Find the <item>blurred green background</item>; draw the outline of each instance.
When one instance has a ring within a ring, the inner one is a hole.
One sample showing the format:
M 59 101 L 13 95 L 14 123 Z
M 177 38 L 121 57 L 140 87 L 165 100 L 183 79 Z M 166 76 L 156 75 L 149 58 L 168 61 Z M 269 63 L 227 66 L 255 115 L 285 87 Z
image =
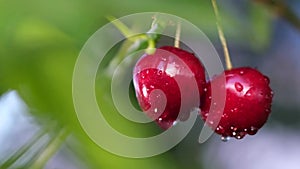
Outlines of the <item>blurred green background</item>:
M 82 47 L 89 37 L 102 26 L 109 22 L 105 17 L 109 15 L 120 17 L 139 12 L 160 12 L 173 14 L 186 19 L 196 25 L 208 36 L 222 57 L 222 49 L 217 34 L 215 17 L 209 0 L 190 0 L 186 1 L 172 0 L 164 0 L 140 1 L 136 0 L 122 1 L 118 0 L 104 1 L 89 0 L 59 1 L 30 0 L 26 1 L 8 0 L 0 0 L 0 94 L 2 95 L 0 117 L 10 112 L 2 107 L 24 107 L 16 110 L 26 112 L 25 116 L 30 119 L 28 123 L 35 126 L 36 131 L 29 128 L 31 132 L 14 129 L 23 126 L 14 120 L 8 124 L 5 118 L 0 119 L 2 129 L 0 151 L 0 165 L 4 168 L 109 168 L 179 168 L 211 168 L 207 163 L 208 158 L 203 158 L 210 147 L 217 147 L 218 143 L 211 141 L 201 145 L 196 142 L 201 126 L 199 120 L 186 139 L 173 149 L 161 155 L 144 159 L 130 159 L 117 156 L 105 151 L 100 148 L 89 139 L 80 126 L 75 114 L 72 99 L 72 75 L 76 59 Z M 299 104 L 300 96 L 298 75 L 300 62 L 299 53 L 300 40 L 299 31 L 283 18 L 277 17 L 273 10 L 262 4 L 249 0 L 233 1 L 219 1 L 220 14 L 231 53 L 234 66 L 251 66 L 256 67 L 269 76 L 275 95 L 272 114 L 266 127 L 269 131 L 276 131 L 278 127 L 283 130 L 293 131 L 299 129 Z M 105 91 L 109 89 L 108 84 L 97 92 L 98 99 L 105 102 Z M 300 5 L 298 1 L 286 1 L 293 11 L 299 11 Z M 12 91 L 16 91 L 13 95 L 17 101 L 5 102 Z M 111 122 L 118 128 L 127 129 L 121 123 Z M 228 168 L 221 160 L 216 159 L 215 163 L 219 163 L 221 167 Z M 114 111 L 111 104 L 108 100 L 107 111 Z M 134 132 L 145 132 L 143 127 L 136 128 Z M 253 142 L 256 136 L 244 139 Z M 256 137 L 264 137 L 263 133 Z M 154 125 L 153 130 L 157 131 Z

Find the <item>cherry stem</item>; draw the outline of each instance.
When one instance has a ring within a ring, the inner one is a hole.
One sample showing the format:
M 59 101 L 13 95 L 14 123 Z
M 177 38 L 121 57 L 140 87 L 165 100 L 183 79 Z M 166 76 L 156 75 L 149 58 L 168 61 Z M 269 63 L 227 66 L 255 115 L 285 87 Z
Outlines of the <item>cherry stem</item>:
M 155 51 L 155 43 L 154 39 L 150 37 L 146 34 L 142 34 L 137 36 L 132 37 L 133 33 L 134 34 L 124 23 L 112 16 L 107 16 L 107 19 L 118 28 L 121 33 L 129 40 L 133 42 L 135 42 L 137 40 L 146 40 L 148 42 L 148 46 L 146 50 L 146 53 L 149 54 L 153 54 Z M 153 27 L 153 24 L 152 25 Z
M 181 24 L 178 20 L 176 31 L 175 39 L 174 43 L 174 47 L 179 48 L 180 46 L 180 38 L 181 28 Z
M 129 28 L 122 22 L 116 18 L 112 16 L 107 16 L 107 19 L 118 28 L 121 33 L 127 38 L 128 38 L 133 34 Z
M 218 34 L 222 45 L 225 58 L 226 66 L 228 70 L 232 69 L 232 65 L 229 52 L 227 45 L 226 39 L 222 28 L 221 25 L 219 13 L 217 5 L 216 0 L 211 0 L 213 7 L 215 15 L 217 20 L 217 21 L 216 25 L 217 23 Z

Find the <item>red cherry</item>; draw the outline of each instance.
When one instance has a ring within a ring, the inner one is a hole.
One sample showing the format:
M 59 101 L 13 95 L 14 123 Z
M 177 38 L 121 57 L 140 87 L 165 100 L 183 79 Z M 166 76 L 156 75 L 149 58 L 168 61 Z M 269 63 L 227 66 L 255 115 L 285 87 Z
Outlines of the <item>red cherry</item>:
M 164 129 L 167 129 L 172 126 L 177 119 L 184 121 L 189 117 L 189 114 L 193 108 L 200 106 L 200 97 L 203 93 L 203 87 L 205 84 L 205 71 L 201 63 L 194 54 L 193 54 L 181 49 L 169 46 L 166 46 L 156 49 L 155 53 L 150 55 L 146 54 L 141 57 L 134 67 L 133 76 L 134 87 L 136 92 L 137 99 L 142 110 L 151 118 L 156 121 L 159 126 Z M 200 92 L 194 92 L 198 90 Z
M 215 132 L 223 136 L 221 138 L 234 137 L 238 139 L 243 138 L 246 134 L 253 135 L 265 124 L 270 113 L 273 93 L 269 85 L 269 78 L 255 69 L 247 67 L 240 68 L 237 68 L 225 71 L 225 75 L 226 83 L 224 84 L 224 74 L 215 77 L 212 81 L 208 83 L 205 91 L 204 101 L 201 106 L 201 115 L 206 124 L 212 127 L 216 127 Z M 211 88 L 212 84 L 218 86 L 215 90 L 217 93 L 223 89 L 226 93 L 225 107 L 224 110 L 220 110 L 220 105 L 218 108 L 218 103 L 213 103 L 211 106 Z M 209 120 L 207 119 L 209 115 Z

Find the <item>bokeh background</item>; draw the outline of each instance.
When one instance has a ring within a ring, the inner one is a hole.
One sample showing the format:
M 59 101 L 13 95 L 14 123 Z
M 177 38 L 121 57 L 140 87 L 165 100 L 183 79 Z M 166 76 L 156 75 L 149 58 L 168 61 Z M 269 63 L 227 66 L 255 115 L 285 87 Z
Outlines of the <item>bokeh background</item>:
M 198 144 L 198 136 L 203 124 L 199 119 L 193 129 L 183 141 L 171 150 L 158 156 L 142 159 L 132 159 L 120 157 L 107 152 L 100 148 L 89 139 L 80 126 L 75 113 L 72 100 L 72 74 L 76 59 L 83 45 L 92 34 L 102 26 L 109 22 L 105 16 L 119 17 L 138 12 L 161 12 L 173 14 L 186 19 L 196 25 L 208 36 L 222 57 L 222 49 L 217 35 L 216 22 L 210 0 L 167 0 L 163 1 L 157 0 L 145 1 L 131 0 L 127 1 L 115 0 L 106 1 L 96 0 L 53 1 L 35 0 L 22 1 L 12 0 L 0 0 L 0 153 L 0 168 L 31 168 L 62 169 L 135 168 L 173 168 L 234 169 L 243 168 L 248 169 L 279 168 L 298 169 L 300 165 L 300 137 L 299 133 L 300 123 L 300 77 L 300 25 L 300 0 L 284 0 L 280 3 L 274 3 L 270 5 L 268 0 L 237 0 L 218 1 L 220 12 L 232 59 L 234 66 L 250 66 L 255 67 L 270 77 L 271 85 L 275 93 L 271 115 L 266 125 L 254 136 L 247 136 L 241 140 L 233 139 L 225 143 L 220 140 L 220 136 L 215 135 L 203 144 Z M 107 102 L 105 92 L 110 88 L 103 88 L 110 85 L 106 85 L 97 91 L 99 102 Z M 110 123 L 126 131 L 126 124 L 115 122 Z M 109 102 L 105 108 L 107 112 L 114 111 Z M 143 127 L 130 131 L 141 133 L 145 132 Z M 108 84 L 105 80 L 101 79 L 101 83 Z M 154 125 L 153 130 L 158 130 Z

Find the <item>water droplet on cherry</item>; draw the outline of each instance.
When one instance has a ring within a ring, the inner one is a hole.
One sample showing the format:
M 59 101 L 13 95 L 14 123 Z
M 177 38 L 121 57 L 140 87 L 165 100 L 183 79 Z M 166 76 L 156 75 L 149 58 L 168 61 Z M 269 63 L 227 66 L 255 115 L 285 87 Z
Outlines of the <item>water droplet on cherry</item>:
M 270 83 L 270 79 L 266 76 L 264 76 L 264 79 L 267 83 L 268 85 Z
M 251 88 L 246 92 L 245 96 L 250 97 L 252 96 L 252 93 Z
M 226 142 L 230 140 L 230 137 L 228 136 L 222 136 L 221 139 L 223 142 Z
M 239 129 L 236 127 L 232 126 L 229 128 L 233 131 L 237 131 Z
M 162 75 L 162 71 L 160 69 L 158 72 L 157 70 L 157 75 Z
M 241 138 L 245 137 L 246 133 L 244 132 L 238 132 L 234 137 L 237 139 L 243 139 Z
M 241 92 L 243 89 L 243 85 L 241 83 L 237 82 L 235 84 L 235 89 L 239 92 Z
M 258 129 L 256 127 L 252 126 L 251 126 L 250 130 L 248 132 L 249 135 L 253 135 L 257 133 Z

